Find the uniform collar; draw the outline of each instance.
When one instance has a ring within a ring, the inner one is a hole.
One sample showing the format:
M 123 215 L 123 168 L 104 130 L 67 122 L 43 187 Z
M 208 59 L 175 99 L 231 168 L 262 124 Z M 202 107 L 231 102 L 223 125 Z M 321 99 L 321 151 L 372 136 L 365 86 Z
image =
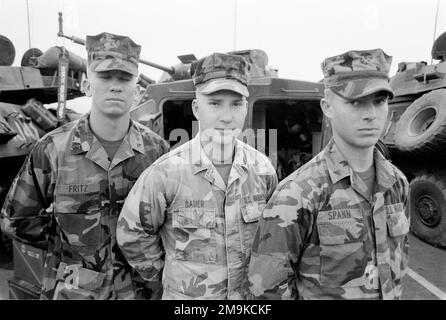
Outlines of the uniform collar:
M 79 154 L 87 152 L 91 150 L 94 144 L 97 140 L 90 128 L 89 121 L 90 113 L 87 113 L 80 118 L 75 126 L 73 135 L 71 143 L 71 150 L 73 154 Z M 144 145 L 142 135 L 139 128 L 135 124 L 133 120 L 130 120 L 130 127 L 124 139 L 125 139 L 131 148 L 141 153 L 144 153 Z
M 194 174 L 209 168 L 213 166 L 212 162 L 208 157 L 201 146 L 199 133 L 192 139 L 191 144 L 191 154 L 192 162 L 194 166 Z M 243 147 L 238 139 L 236 139 L 234 160 L 232 164 L 237 170 L 242 168 L 247 169 L 246 161 L 247 162 L 246 156 L 243 151 Z
M 215 167 L 202 148 L 199 134 L 197 134 L 195 138 L 191 142 L 191 149 L 190 149 L 194 175 L 198 174 L 202 174 L 205 179 L 219 187 L 220 189 L 225 190 L 235 181 L 244 175 L 246 175 L 248 170 L 247 165 L 246 155 L 243 151 L 243 147 L 240 141 L 236 140 L 235 149 L 234 161 L 233 161 L 227 185 L 224 184 Z
M 333 183 L 336 183 L 346 177 L 350 177 L 353 175 L 353 171 L 348 162 L 332 138 L 324 150 L 327 165 L 330 177 Z M 391 164 L 375 147 L 373 155 L 374 157 L 375 172 L 377 179 L 378 189 L 388 189 L 397 181 Z
M 325 157 L 330 177 L 333 183 L 336 183 L 346 177 L 352 175 L 352 170 L 347 161 L 335 143 L 333 137 L 324 149 Z

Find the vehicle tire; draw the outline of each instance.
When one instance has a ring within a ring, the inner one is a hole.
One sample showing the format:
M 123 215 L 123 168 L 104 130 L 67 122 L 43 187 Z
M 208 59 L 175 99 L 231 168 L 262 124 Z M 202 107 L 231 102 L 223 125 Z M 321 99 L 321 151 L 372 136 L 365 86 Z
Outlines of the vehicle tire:
M 437 247 L 446 247 L 446 183 L 442 181 L 434 175 L 422 175 L 414 178 L 410 184 L 409 207 L 409 211 L 411 219 L 411 231 L 419 238 Z
M 446 89 L 440 89 L 425 94 L 413 102 L 404 112 L 398 122 L 395 129 L 395 145 L 400 151 L 419 153 L 426 152 L 430 152 L 436 155 L 445 153 L 446 149 Z

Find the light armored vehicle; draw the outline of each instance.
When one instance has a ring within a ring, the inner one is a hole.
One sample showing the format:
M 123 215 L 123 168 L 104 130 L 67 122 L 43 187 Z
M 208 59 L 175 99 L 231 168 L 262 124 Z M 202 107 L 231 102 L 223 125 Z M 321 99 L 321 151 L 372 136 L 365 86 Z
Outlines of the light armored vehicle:
M 383 139 L 390 151 L 393 162 L 404 172 L 410 182 L 410 195 L 408 205 L 411 218 L 411 231 L 421 239 L 435 246 L 446 247 L 446 102 L 446 33 L 442 33 L 434 43 L 432 50 L 432 59 L 439 62 L 435 64 L 428 64 L 424 62 L 402 62 L 398 64 L 398 71 L 390 80 L 390 84 L 395 93 L 395 97 L 389 102 L 389 113 L 387 126 L 383 136 Z
M 63 118 L 57 118 L 55 110 L 50 110 L 43 105 L 58 102 L 64 103 L 68 99 L 72 99 L 83 95 L 80 89 L 80 82 L 85 69 L 85 60 L 69 52 L 68 65 L 64 72 L 63 92 L 60 85 L 59 54 L 64 48 L 53 47 L 44 52 L 37 49 L 30 49 L 24 53 L 20 66 L 12 66 L 15 58 L 15 47 L 7 37 L 0 35 L 0 166 L 1 170 L 0 181 L 0 207 L 2 206 L 7 193 L 12 182 L 19 171 L 26 157 L 38 139 L 61 124 L 74 119 L 81 115 L 69 110 L 63 110 Z M 9 253 L 11 252 L 11 241 L 2 234 L 0 242 L 0 248 Z

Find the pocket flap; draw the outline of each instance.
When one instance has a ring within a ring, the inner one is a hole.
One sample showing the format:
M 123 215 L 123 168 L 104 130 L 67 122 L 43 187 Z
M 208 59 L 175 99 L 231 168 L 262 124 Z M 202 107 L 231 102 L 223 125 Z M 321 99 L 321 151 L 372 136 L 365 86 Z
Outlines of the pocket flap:
M 178 209 L 173 212 L 173 219 L 172 223 L 173 227 L 180 228 L 193 228 L 210 229 L 214 229 L 216 225 L 216 213 L 215 209 Z
M 387 218 L 387 223 L 389 235 L 393 237 L 405 235 L 409 232 L 409 221 L 405 213 L 403 203 L 398 203 L 396 204 L 386 206 Z
M 320 211 L 316 220 L 320 243 L 328 245 L 337 245 L 362 241 L 363 239 L 363 232 L 364 226 L 362 214 L 360 209 L 337 209 L 339 210 Z
M 245 223 L 250 223 L 259 221 L 259 220 L 266 205 L 265 201 L 255 202 L 256 201 L 248 203 L 242 205 L 241 207 L 241 211 L 243 219 Z
M 63 213 L 86 212 L 90 210 L 96 210 L 100 209 L 101 205 L 101 199 L 100 188 L 99 184 L 69 184 L 65 185 L 59 184 L 56 188 L 55 211 Z

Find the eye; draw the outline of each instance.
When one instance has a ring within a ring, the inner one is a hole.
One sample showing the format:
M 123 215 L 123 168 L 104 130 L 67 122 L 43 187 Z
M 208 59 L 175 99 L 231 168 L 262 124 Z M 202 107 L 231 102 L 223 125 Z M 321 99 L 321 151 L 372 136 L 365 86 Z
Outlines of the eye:
M 110 79 L 111 77 L 112 76 L 108 73 L 99 73 L 98 76 L 98 78 L 103 79 Z
M 219 104 L 219 102 L 217 101 L 211 101 L 210 100 L 209 105 L 214 106 L 218 106 Z
M 235 102 L 233 103 L 233 107 L 238 108 L 243 107 L 244 103 L 243 105 L 243 102 L 239 101 L 240 102 Z
M 348 102 L 350 104 L 355 107 L 359 106 L 360 105 L 360 101 L 358 100 L 352 100 Z
M 376 104 L 377 106 L 385 104 L 387 101 L 387 97 L 380 97 L 373 100 L 375 106 Z

